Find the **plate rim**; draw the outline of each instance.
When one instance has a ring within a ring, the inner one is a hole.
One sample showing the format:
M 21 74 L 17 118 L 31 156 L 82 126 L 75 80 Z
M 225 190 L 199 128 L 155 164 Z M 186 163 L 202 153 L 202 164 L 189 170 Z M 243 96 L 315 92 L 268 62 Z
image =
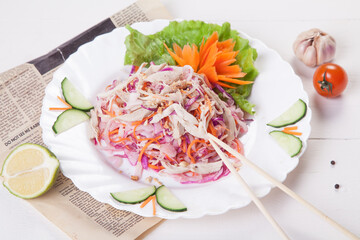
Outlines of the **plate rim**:
M 291 71 L 292 75 L 296 77 L 302 86 L 301 90 L 307 98 L 303 99 L 306 103 L 308 107 L 307 117 L 308 121 L 307 123 L 309 128 L 308 133 L 303 142 L 303 148 L 301 152 L 297 157 L 297 163 L 293 167 L 293 168 L 286 172 L 283 179 L 279 180 L 282 182 L 287 178 L 288 174 L 292 172 L 298 165 L 299 159 L 303 154 L 307 147 L 307 142 L 309 138 L 311 131 L 311 127 L 310 122 L 312 113 L 309 104 L 309 98 L 303 86 L 301 78 L 296 74 L 290 64 L 286 61 L 274 50 L 270 48 L 260 40 L 253 38 L 245 33 L 234 28 L 232 28 L 239 32 L 239 35 L 246 38 L 250 41 L 256 41 L 269 51 L 270 51 L 280 59 Z M 174 219 L 182 217 L 185 218 L 198 218 L 202 217 L 206 215 L 215 215 L 222 214 L 232 209 L 236 209 L 244 207 L 248 205 L 251 201 L 250 199 L 247 203 L 243 203 L 242 206 L 230 206 L 226 207 L 221 211 L 216 211 L 212 212 L 210 211 L 200 214 L 194 216 L 181 214 L 173 214 L 169 217 L 165 216 L 158 216 L 169 219 Z M 91 41 L 80 46 L 76 52 L 70 55 L 63 65 L 61 66 L 54 72 L 53 77 L 46 87 L 46 90 L 54 80 L 56 75 L 63 67 L 67 62 L 71 61 L 76 54 L 87 46 L 93 44 L 103 38 L 103 37 L 111 34 L 115 31 L 120 31 L 120 29 L 124 29 L 124 27 L 116 28 L 110 32 L 98 36 Z M 45 97 L 44 95 L 42 110 L 40 120 L 40 125 L 43 130 L 42 135 L 43 142 L 47 145 L 46 140 L 45 132 L 43 128 L 44 124 L 44 113 L 46 109 L 44 108 L 45 104 L 46 96 L 47 92 L 45 89 Z M 60 163 L 60 167 L 64 175 L 73 181 L 75 185 L 81 190 L 87 192 L 98 201 L 105 203 L 109 203 L 100 200 L 95 197 L 89 192 L 80 185 L 76 180 L 74 181 L 68 174 L 63 171 L 62 164 Z M 130 26 L 141 24 L 153 24 L 159 22 L 167 22 L 167 25 L 170 21 L 169 20 L 161 19 L 157 19 L 149 22 L 139 22 Z M 269 194 L 271 190 L 274 186 L 272 185 L 264 192 L 265 193 L 257 196 L 260 198 Z M 114 207 L 118 209 L 132 211 L 127 209 L 126 205 L 122 207 L 118 205 L 115 206 L 111 204 Z M 147 217 L 153 217 L 142 213 L 144 212 L 140 211 L 134 213 Z M 172 21 L 182 21 L 177 19 Z

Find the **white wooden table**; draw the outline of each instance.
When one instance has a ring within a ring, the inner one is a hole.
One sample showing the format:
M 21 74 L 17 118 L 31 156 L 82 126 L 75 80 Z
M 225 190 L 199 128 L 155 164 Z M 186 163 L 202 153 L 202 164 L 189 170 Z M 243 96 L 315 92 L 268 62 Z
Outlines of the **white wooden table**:
M 313 112 L 312 131 L 305 154 L 301 157 L 299 165 L 286 179 L 285 184 L 301 196 L 360 237 L 360 79 L 360 70 L 358 58 L 360 54 L 360 2 L 354 0 L 288 1 L 284 0 L 238 1 L 224 0 L 220 1 L 162 0 L 174 18 L 193 19 L 222 22 L 229 21 L 233 27 L 261 40 L 271 48 L 275 49 L 285 60 L 289 62 L 300 77 L 310 98 L 310 106 Z M 11 68 L 42 55 L 133 2 L 128 0 L 89 1 L 83 0 L 74 1 L 70 0 L 52 1 L 38 0 L 30 1 L 0 1 L 0 73 Z M 277 234 L 255 206 L 252 204 L 244 208 L 230 211 L 219 216 L 208 216 L 198 219 L 167 220 L 148 235 L 147 239 L 280 239 Z M 295 58 L 292 49 L 292 44 L 299 32 L 317 27 L 331 34 L 337 41 L 336 63 L 344 67 L 349 77 L 349 86 L 341 97 L 329 100 L 319 96 L 312 87 L 312 75 L 315 69 L 306 67 Z M 5 188 L 0 187 L 0 239 L 69 239 L 66 235 L 30 206 L 27 202 L 12 196 Z M 273 189 L 262 201 L 270 212 L 292 239 L 346 239 L 343 235 L 312 213 L 277 189 Z M 335 190 L 334 184 L 339 184 L 341 189 Z M 337 162 L 333 167 L 330 163 L 331 159 Z

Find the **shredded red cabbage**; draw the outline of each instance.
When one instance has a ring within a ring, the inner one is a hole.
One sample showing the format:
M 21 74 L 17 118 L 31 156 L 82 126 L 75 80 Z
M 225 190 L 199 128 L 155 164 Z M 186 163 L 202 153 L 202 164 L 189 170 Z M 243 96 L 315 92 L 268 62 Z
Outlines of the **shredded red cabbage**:
M 232 97 L 217 84 L 215 86 L 229 101 L 223 102 L 212 89 L 207 86 L 204 76 L 194 73 L 190 66 L 178 67 L 169 67 L 165 64 L 161 65 L 150 64 L 149 68 L 145 70 L 142 64 L 135 73 L 136 66 L 132 66 L 130 76 L 125 81 L 114 81 L 111 86 L 97 96 L 97 104 L 91 112 L 91 134 L 94 144 L 102 151 L 111 156 L 108 160 L 111 165 L 117 168 L 122 162 L 121 158 L 129 162 L 134 168 L 134 175 L 140 177 L 143 170 L 152 171 L 165 176 L 169 176 L 184 184 L 214 181 L 229 174 L 229 170 L 225 166 L 216 152 L 206 138 L 206 133 L 209 132 L 234 148 L 242 150 L 242 144 L 238 144 L 238 137 L 248 130 L 243 118 L 243 112 L 235 106 Z M 240 168 L 240 163 L 233 158 L 233 165 Z

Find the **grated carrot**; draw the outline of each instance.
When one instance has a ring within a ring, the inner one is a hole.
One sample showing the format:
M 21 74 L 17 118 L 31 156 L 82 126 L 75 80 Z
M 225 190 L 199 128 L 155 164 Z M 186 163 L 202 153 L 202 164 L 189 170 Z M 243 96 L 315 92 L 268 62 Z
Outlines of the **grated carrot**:
M 155 200 L 156 202 L 156 197 L 157 196 L 153 195 L 149 197 L 140 205 L 140 208 L 144 208 L 151 200 L 152 202 L 153 214 L 155 217 L 156 213 L 156 207 Z
M 205 143 L 205 142 L 204 140 L 196 139 L 192 141 L 189 145 L 187 150 L 187 154 L 189 157 L 192 163 L 195 163 L 196 162 L 194 158 L 195 157 L 192 157 L 191 153 L 191 149 L 194 144 L 198 142 L 200 142 Z
M 73 108 L 65 107 L 67 108 L 55 107 L 50 107 L 49 110 L 66 110 L 71 109 Z
M 237 150 L 238 152 L 242 154 L 243 152 L 241 146 L 240 140 L 239 139 L 235 139 Z
M 152 143 L 163 137 L 165 135 L 161 135 L 153 139 L 148 141 L 144 146 L 140 152 L 138 159 L 138 162 L 141 162 L 142 155 L 143 155 L 147 147 Z
M 118 127 L 117 129 L 113 130 L 109 132 L 108 133 L 108 137 L 110 141 L 114 143 L 118 143 L 124 141 L 131 141 L 131 139 L 129 138 L 122 138 L 120 137 L 116 140 L 112 139 L 110 135 L 115 134 L 117 134 L 119 131 Z
M 57 96 L 58 99 L 63 103 L 70 108 L 72 108 L 72 106 L 66 102 L 66 101 L 61 98 L 62 97 Z
M 282 130 L 282 132 L 293 135 L 297 135 L 300 136 L 303 134 L 301 132 L 297 132 L 286 130 Z
M 152 198 L 156 196 L 153 195 L 149 197 L 140 205 L 140 208 L 144 208 L 152 199 Z
M 107 111 L 106 109 L 102 109 L 103 113 L 104 112 L 111 117 L 116 117 L 115 113 L 113 112 Z
M 288 131 L 292 130 L 296 130 L 299 128 L 297 126 L 294 126 L 290 127 L 285 127 L 284 130 Z
M 148 157 L 149 158 L 151 159 L 149 160 L 156 158 L 152 155 L 151 155 L 144 153 L 144 155 Z
M 297 126 L 293 126 L 291 127 L 285 127 L 282 131 L 282 132 L 293 135 L 299 135 L 297 136 L 303 135 L 301 134 L 303 133 L 294 131 L 292 130 L 297 130 L 298 128 Z
M 118 128 L 116 129 L 115 129 L 109 132 L 108 135 L 110 136 L 112 134 L 117 134 L 119 132 L 119 128 Z
M 166 154 L 165 153 L 165 157 L 170 161 L 177 163 L 178 162 L 174 159 L 173 159 Z
M 192 175 L 193 177 L 199 175 L 198 173 L 194 172 L 192 172 Z
M 57 96 L 58 99 L 68 107 L 50 107 L 49 110 L 51 111 L 56 110 L 60 110 L 64 111 L 70 109 L 72 109 L 72 106 L 66 102 L 66 101 L 61 98 L 62 97 Z
M 114 143 L 119 143 L 123 141 L 131 141 L 131 139 L 129 138 L 119 138 L 118 140 L 114 140 L 111 138 L 109 138 L 110 141 Z
M 153 169 L 160 170 L 166 168 L 162 166 L 157 166 L 152 164 L 148 164 L 148 168 L 149 167 Z
M 181 140 L 182 138 L 181 148 L 184 153 L 186 153 L 187 149 L 186 145 L 186 141 L 182 136 Z
M 142 139 L 137 137 L 136 132 L 136 128 L 141 125 L 139 124 L 135 126 L 133 130 L 133 134 L 134 138 L 138 141 L 143 141 L 150 140 L 153 138 L 142 138 Z
M 147 117 L 146 117 L 143 119 L 139 121 L 135 121 L 130 124 L 133 125 L 137 125 L 141 124 L 147 120 L 153 117 L 157 112 L 155 112 L 153 113 Z
M 212 135 L 217 136 L 217 132 L 215 128 L 216 127 L 214 127 L 212 122 L 211 121 L 208 125 L 208 133 L 209 131 Z
M 223 126 L 218 126 L 220 125 L 216 126 L 221 129 L 225 129 L 225 131 L 231 131 L 229 129 Z
M 209 108 L 209 112 L 211 113 L 212 111 L 212 107 L 211 102 L 207 94 L 203 95 L 205 96 L 205 99 L 207 104 Z
M 153 213 L 154 217 L 156 214 L 156 204 L 155 203 L 156 197 L 154 194 L 152 200 Z

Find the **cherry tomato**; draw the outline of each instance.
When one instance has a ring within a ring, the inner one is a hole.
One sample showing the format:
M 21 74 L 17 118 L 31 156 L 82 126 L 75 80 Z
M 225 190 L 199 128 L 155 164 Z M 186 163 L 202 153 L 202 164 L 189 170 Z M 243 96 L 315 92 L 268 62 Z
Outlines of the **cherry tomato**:
M 313 83 L 314 87 L 319 94 L 326 97 L 332 98 L 340 95 L 344 91 L 346 87 L 348 82 L 348 78 L 346 73 L 344 69 L 337 64 L 329 63 L 325 63 L 318 67 L 315 72 L 313 76 Z

